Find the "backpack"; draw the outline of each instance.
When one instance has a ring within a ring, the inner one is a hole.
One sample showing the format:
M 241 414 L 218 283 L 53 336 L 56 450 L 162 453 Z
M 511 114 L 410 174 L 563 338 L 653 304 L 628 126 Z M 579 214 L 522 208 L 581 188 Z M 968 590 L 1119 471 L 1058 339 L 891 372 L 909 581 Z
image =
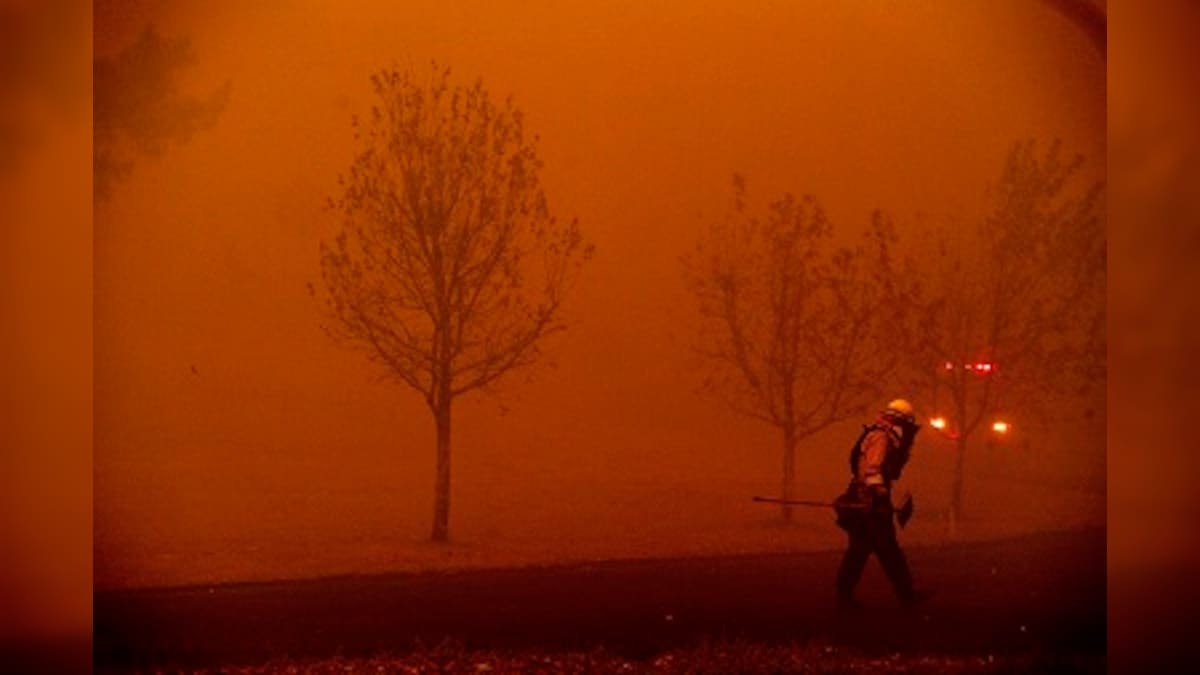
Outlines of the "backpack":
M 850 470 L 852 478 L 857 477 L 858 473 L 858 468 L 862 453 L 862 444 L 866 436 L 872 431 L 881 430 L 888 434 L 889 438 L 893 441 L 881 468 L 883 475 L 889 483 L 898 480 L 911 455 L 912 439 L 919 428 L 915 427 L 909 433 L 909 438 L 896 439 L 890 429 L 882 424 L 875 423 L 870 425 L 864 425 L 860 435 L 853 445 L 849 455 Z
M 858 467 L 861 459 L 862 451 L 862 444 L 866 437 L 870 432 L 878 429 L 883 430 L 884 426 L 877 424 L 871 424 L 869 425 L 864 425 L 861 433 L 853 445 L 849 455 L 849 465 L 852 478 L 857 477 L 858 473 Z

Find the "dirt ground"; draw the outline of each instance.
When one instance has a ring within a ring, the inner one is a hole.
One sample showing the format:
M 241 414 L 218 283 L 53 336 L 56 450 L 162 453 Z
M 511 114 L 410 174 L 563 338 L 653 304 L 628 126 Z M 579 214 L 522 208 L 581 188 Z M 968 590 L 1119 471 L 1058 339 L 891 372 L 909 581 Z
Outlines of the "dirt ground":
M 731 555 L 451 572 L 335 577 L 315 580 L 97 592 L 94 598 L 94 656 L 98 670 L 176 666 L 214 666 L 263 663 L 273 659 L 347 657 L 409 652 L 450 640 L 464 649 L 608 650 L 627 658 L 648 659 L 675 649 L 718 641 L 748 641 L 767 645 L 814 641 L 867 654 L 1022 655 L 1103 657 L 1106 650 L 1105 530 L 1093 528 L 1035 534 L 998 541 L 909 547 L 909 558 L 919 585 L 936 590 L 935 598 L 917 611 L 899 610 L 876 563 L 871 563 L 859 593 L 868 611 L 851 615 L 834 612 L 831 585 L 839 554 L 832 552 Z

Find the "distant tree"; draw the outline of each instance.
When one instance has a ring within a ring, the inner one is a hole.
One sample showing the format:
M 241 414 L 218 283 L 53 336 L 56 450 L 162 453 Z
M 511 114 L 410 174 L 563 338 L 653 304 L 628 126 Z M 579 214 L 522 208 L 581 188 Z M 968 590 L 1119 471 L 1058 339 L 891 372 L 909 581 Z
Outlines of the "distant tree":
M 1065 157 L 1057 140 L 1041 151 L 1032 140 L 1013 144 L 990 196 L 990 207 L 982 218 L 937 229 L 925 243 L 923 296 L 905 353 L 911 356 L 910 371 L 929 385 L 935 404 L 948 415 L 946 433 L 955 441 L 957 449 L 950 507 L 951 525 L 962 515 L 965 458 L 978 431 L 996 423 L 998 416 L 1021 412 L 1028 418 L 1103 380 L 1104 355 L 1105 239 L 1100 212 L 1102 185 L 1080 185 L 1078 174 L 1084 162 L 1082 156 Z
M 424 78 L 391 68 L 370 78 L 377 101 L 366 122 L 353 122 L 359 149 L 331 205 L 341 217 L 341 231 L 319 249 L 329 332 L 343 344 L 360 349 L 389 376 L 422 394 L 436 425 L 436 469 L 432 540 L 445 541 L 449 533 L 452 402 L 464 393 L 490 386 L 509 371 L 535 363 L 544 337 L 562 328 L 561 309 L 566 291 L 590 252 L 575 221 L 563 223 L 551 216 L 540 182 L 535 140 L 526 137 L 523 114 L 508 100 L 498 105 L 478 80 L 473 86 L 451 85 L 449 70 L 434 66 Z
M 696 347 L 712 366 L 703 386 L 735 411 L 774 426 L 782 433 L 782 497 L 793 498 L 795 479 L 795 453 L 798 442 L 839 421 L 862 414 L 881 400 L 898 356 L 889 334 L 904 293 L 911 293 L 891 256 L 896 239 L 891 224 L 879 211 L 873 214 L 869 230 L 852 246 L 836 246 L 831 225 L 816 198 L 787 195 L 770 204 L 764 216 L 753 215 L 747 207 L 745 181 L 735 175 L 733 207 L 728 217 L 710 226 L 693 253 L 684 259 L 685 277 L 698 302 L 700 321 Z M 789 520 L 792 511 L 785 505 L 781 515 Z
M 105 199 L 118 181 L 128 175 L 139 155 L 154 156 L 161 155 L 171 143 L 182 144 L 197 132 L 212 127 L 228 102 L 230 87 L 228 81 L 202 99 L 177 92 L 180 72 L 195 60 L 189 41 L 182 39 L 163 39 L 153 27 L 148 27 L 137 41 L 114 57 L 96 58 L 93 65 L 93 155 L 94 195 L 99 200 Z
M 1105 5 L 1103 0 L 1042 0 L 1043 4 L 1058 12 L 1065 18 L 1073 23 L 1091 42 L 1102 58 L 1106 58 L 1107 44 L 1107 18 Z

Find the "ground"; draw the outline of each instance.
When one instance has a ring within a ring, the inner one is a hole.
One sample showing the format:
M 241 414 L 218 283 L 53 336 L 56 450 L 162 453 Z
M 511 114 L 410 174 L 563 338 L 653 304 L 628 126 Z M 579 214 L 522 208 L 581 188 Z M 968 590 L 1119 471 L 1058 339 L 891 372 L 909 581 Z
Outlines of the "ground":
M 1092 528 L 1034 534 L 998 541 L 910 547 L 910 559 L 920 585 L 936 589 L 936 597 L 916 612 L 898 609 L 875 562 L 871 564 L 859 594 L 869 609 L 850 615 L 833 611 L 831 583 L 838 559 L 837 552 L 779 553 L 639 560 L 454 572 L 347 576 L 310 580 L 98 592 L 95 597 L 95 656 L 98 669 L 210 667 L 251 672 L 401 672 L 417 666 L 453 672 L 512 671 L 695 671 L 702 662 L 737 670 L 829 672 L 878 669 L 941 672 L 1103 670 L 1105 649 L 1105 530 Z M 536 667 L 529 659 L 550 659 Z

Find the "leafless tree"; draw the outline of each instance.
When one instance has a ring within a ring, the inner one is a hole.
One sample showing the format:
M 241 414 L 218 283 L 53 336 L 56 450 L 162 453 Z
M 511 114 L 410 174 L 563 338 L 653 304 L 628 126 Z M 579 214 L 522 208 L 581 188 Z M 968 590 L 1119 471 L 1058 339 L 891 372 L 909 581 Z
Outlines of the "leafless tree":
M 711 225 L 693 253 L 684 259 L 685 277 L 699 304 L 698 350 L 713 365 L 704 387 L 738 412 L 777 427 L 782 437 L 782 497 L 793 497 L 795 478 L 795 453 L 798 442 L 850 416 L 862 414 L 883 397 L 886 380 L 898 361 L 889 339 L 889 327 L 901 303 L 896 296 L 908 291 L 890 254 L 896 239 L 890 223 L 879 211 L 873 214 L 868 231 L 852 246 L 835 246 L 833 229 L 816 198 L 786 196 L 770 204 L 764 216 L 753 215 L 747 207 L 745 181 L 735 175 L 733 207 L 728 217 Z M 791 518 L 791 511 L 785 505 L 782 517 Z
M 957 450 L 950 509 L 951 524 L 961 516 L 965 459 L 973 438 L 980 429 L 994 424 L 998 415 L 1021 411 L 1030 415 L 1057 398 L 1103 380 L 1105 247 L 1101 210 L 1102 185 L 1080 185 L 1078 175 L 1084 161 L 1081 156 L 1065 157 L 1057 140 L 1042 150 L 1032 140 L 1015 143 L 1009 152 L 985 216 L 973 222 L 960 222 L 938 229 L 927 243 L 934 251 L 926 255 L 924 296 L 916 330 L 907 333 L 914 341 L 905 351 L 913 357 L 912 368 L 932 389 L 935 404 L 949 413 L 945 432 L 955 440 Z
M 446 541 L 449 532 L 452 404 L 459 395 L 490 386 L 509 371 L 535 363 L 544 337 L 562 328 L 561 311 L 564 295 L 590 251 L 575 221 L 563 223 L 551 216 L 540 182 L 535 140 L 526 136 L 522 114 L 510 100 L 497 104 L 479 81 L 470 86 L 452 84 L 449 70 L 434 66 L 422 75 L 390 68 L 370 78 L 377 101 L 366 121 L 354 123 L 358 151 L 332 205 L 342 220 L 339 234 L 321 245 L 321 269 L 331 333 L 345 344 L 360 349 L 389 376 L 422 394 L 436 425 L 436 471 L 432 539 Z

